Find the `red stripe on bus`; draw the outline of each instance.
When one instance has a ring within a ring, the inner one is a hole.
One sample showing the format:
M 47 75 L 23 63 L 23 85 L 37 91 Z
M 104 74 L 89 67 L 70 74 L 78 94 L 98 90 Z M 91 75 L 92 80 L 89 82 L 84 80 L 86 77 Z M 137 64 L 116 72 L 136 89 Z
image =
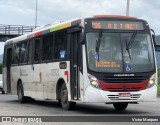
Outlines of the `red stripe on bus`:
M 68 76 L 69 76 L 68 71 L 64 71 L 64 74 L 67 78 L 67 84 L 69 79 Z
M 98 81 L 99 83 L 102 89 L 102 90 L 109 91 L 137 91 L 146 89 L 147 85 L 149 80 L 146 80 L 142 82 L 138 83 L 107 83 L 103 81 L 99 80 Z
M 39 76 L 40 74 L 40 82 L 42 82 L 42 72 L 40 72 Z
M 34 38 L 35 37 L 42 35 L 42 32 L 38 32 L 34 34 Z

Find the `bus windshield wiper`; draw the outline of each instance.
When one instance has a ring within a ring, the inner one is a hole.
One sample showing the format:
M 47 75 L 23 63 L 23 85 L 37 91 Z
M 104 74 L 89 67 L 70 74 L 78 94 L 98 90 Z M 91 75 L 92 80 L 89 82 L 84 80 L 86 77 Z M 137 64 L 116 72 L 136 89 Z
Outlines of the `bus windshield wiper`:
M 129 49 L 128 46 L 126 38 L 125 39 L 126 47 L 126 51 L 127 51 L 130 59 L 131 61 L 131 57 L 130 50 L 129 51 L 130 47 Z
M 102 38 L 102 32 L 99 32 L 99 35 L 97 40 L 96 41 L 96 49 L 95 47 L 96 51 L 95 49 L 97 55 L 96 55 L 98 59 L 99 62 L 99 51 L 100 45 Z
M 137 33 L 137 31 L 135 31 L 132 35 L 128 44 L 126 39 L 125 38 L 126 45 L 126 49 L 129 55 L 131 61 L 131 57 L 130 50 L 135 38 Z

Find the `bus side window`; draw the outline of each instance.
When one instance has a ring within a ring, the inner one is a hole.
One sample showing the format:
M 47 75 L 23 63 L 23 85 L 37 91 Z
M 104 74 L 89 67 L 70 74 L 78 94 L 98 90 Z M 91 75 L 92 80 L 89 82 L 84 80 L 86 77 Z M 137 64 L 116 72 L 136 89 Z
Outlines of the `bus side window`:
M 51 60 L 52 60 L 52 56 L 53 46 L 53 34 L 51 34 L 43 37 L 42 48 L 42 61 Z
M 40 54 L 41 53 L 40 49 L 41 51 L 40 46 L 41 48 L 40 43 L 40 39 L 38 37 L 36 40 L 35 38 L 35 42 L 34 53 L 34 62 L 36 63 L 40 61 Z
M 12 60 L 12 64 L 19 64 L 19 60 L 20 52 L 20 43 L 14 43 L 13 45 L 13 49 Z
M 63 32 L 57 32 L 55 35 L 54 51 L 54 59 L 66 59 L 67 57 L 67 32 L 65 31 L 61 31 Z
M 27 53 L 28 55 L 27 46 L 27 42 L 26 41 L 21 43 L 20 54 L 20 63 L 27 63 Z

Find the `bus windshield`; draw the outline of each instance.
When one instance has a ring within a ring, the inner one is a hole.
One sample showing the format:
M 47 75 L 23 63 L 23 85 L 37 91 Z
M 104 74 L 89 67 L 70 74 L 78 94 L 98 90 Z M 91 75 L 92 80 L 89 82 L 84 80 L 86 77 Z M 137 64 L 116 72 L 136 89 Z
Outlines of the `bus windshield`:
M 114 73 L 127 73 L 142 72 L 146 72 L 151 71 L 155 68 L 154 67 L 153 48 L 152 47 L 150 34 L 144 33 L 133 32 L 127 33 L 111 33 L 105 32 L 101 33 L 101 38 L 99 38 L 99 32 L 88 32 L 86 35 L 87 52 L 88 64 L 88 68 L 93 71 L 97 72 Z M 97 52 L 97 41 L 98 41 L 99 48 Z M 97 40 L 99 39 L 101 39 L 102 40 Z

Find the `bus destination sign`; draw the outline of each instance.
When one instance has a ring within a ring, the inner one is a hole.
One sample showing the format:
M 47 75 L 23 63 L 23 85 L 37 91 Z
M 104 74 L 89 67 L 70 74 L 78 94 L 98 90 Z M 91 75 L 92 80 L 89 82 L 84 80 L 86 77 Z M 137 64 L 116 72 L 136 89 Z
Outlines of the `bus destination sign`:
M 95 29 L 105 29 L 120 30 L 144 30 L 144 27 L 142 22 L 130 21 L 92 21 L 91 24 L 92 28 Z

